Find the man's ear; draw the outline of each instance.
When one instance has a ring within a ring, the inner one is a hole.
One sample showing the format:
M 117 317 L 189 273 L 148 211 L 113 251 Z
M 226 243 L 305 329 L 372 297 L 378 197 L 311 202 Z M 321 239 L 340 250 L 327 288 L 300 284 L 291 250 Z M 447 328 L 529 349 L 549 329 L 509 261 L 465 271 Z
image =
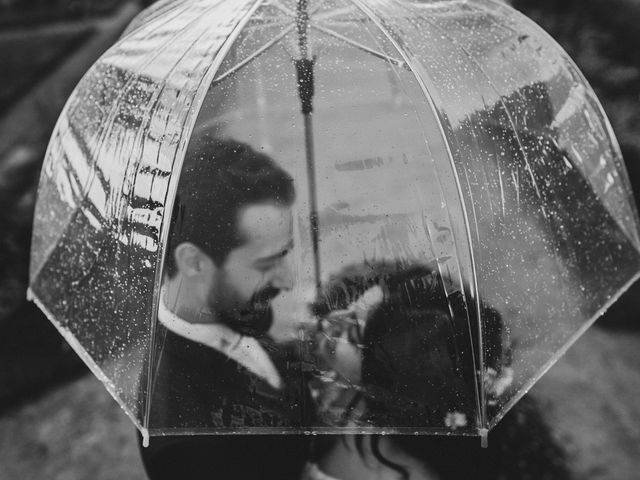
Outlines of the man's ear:
M 204 267 L 203 263 L 206 258 L 206 256 L 198 246 L 190 242 L 183 242 L 176 247 L 174 253 L 174 258 L 177 270 L 181 274 L 186 277 L 193 277 L 202 273 Z

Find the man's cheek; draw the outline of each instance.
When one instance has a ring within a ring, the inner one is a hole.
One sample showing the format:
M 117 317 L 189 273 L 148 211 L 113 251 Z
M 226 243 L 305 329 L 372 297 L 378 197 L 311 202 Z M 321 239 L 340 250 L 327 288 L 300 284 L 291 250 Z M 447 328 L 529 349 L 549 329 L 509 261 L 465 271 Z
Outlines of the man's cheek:
M 269 334 L 277 343 L 286 343 L 298 340 L 300 327 L 306 322 L 315 324 L 315 318 L 312 318 L 305 303 L 301 301 L 294 292 L 281 292 L 281 294 L 274 298 L 271 304 L 273 315 L 273 322 Z

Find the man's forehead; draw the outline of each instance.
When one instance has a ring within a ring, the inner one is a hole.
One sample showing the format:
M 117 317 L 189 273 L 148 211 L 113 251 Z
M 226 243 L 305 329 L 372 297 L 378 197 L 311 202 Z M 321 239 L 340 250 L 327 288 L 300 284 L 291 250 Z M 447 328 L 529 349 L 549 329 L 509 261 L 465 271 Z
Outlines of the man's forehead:
M 238 218 L 239 222 L 238 227 L 239 233 L 245 238 L 245 243 L 262 244 L 268 244 L 275 250 L 273 253 L 292 247 L 292 217 L 291 208 L 287 206 L 283 206 L 271 203 L 250 205 L 240 210 Z

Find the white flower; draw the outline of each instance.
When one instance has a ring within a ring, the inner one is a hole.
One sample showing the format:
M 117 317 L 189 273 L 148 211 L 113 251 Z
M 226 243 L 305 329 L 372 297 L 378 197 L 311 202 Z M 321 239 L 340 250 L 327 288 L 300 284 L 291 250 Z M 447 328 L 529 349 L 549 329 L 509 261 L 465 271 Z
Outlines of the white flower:
M 354 311 L 357 313 L 362 312 L 366 313 L 367 312 L 378 305 L 382 302 L 384 298 L 384 294 L 381 287 L 378 285 L 374 285 L 368 289 L 354 302 L 349 306 L 349 309 Z
M 509 367 L 506 367 L 502 369 L 500 376 L 496 380 L 493 386 L 493 393 L 497 396 L 501 396 L 512 383 L 514 378 L 514 373 L 513 369 Z
M 512 368 L 508 367 L 501 368 L 500 375 L 492 368 L 487 368 L 484 378 L 484 383 L 488 394 L 495 397 L 499 397 L 504 394 L 508 387 L 512 384 L 514 377 L 514 372 Z
M 449 428 L 453 430 L 457 429 L 459 427 L 463 427 L 467 426 L 467 421 L 466 414 L 459 412 L 455 411 L 453 412 L 448 412 L 444 420 L 445 425 Z

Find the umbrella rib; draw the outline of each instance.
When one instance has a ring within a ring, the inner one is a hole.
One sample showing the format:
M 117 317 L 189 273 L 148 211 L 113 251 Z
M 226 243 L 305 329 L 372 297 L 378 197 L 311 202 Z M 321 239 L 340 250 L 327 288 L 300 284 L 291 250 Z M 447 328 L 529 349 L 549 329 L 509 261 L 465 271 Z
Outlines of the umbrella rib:
M 317 18 L 318 15 L 316 15 L 322 8 L 326 0 L 321 0 L 312 11 L 309 12 L 310 18 L 311 19 Z
M 409 69 L 408 65 L 402 60 L 400 60 L 373 49 L 353 40 L 330 29 L 313 24 L 309 26 L 327 35 L 331 36 L 377 57 L 388 61 L 397 66 L 407 69 Z
M 247 25 L 243 31 L 247 31 L 262 30 L 266 28 L 281 26 L 290 25 L 290 20 L 288 19 L 284 20 L 273 17 L 267 17 L 260 19 L 260 21 L 250 25 Z
M 416 80 L 420 86 L 429 105 L 434 113 L 437 125 L 441 135 L 445 139 L 445 151 L 452 169 L 458 195 L 463 199 L 461 180 L 460 176 L 456 170 L 451 146 L 446 141 L 448 137 L 445 128 L 445 123 L 447 119 L 442 117 L 436 106 L 433 98 L 420 72 L 415 71 L 416 67 L 420 66 L 420 61 L 414 61 L 407 53 L 393 36 L 389 28 L 379 17 L 375 9 L 370 7 L 365 0 L 352 0 L 382 32 L 405 60 L 408 68 L 414 75 Z M 480 315 L 480 306 L 479 299 L 476 295 L 478 288 L 477 264 L 473 249 L 469 212 L 465 202 L 461 202 L 462 214 L 469 250 L 471 293 L 475 298 L 475 310 Z M 474 380 L 476 396 L 477 414 L 482 429 L 486 428 L 486 403 L 483 398 L 484 392 L 484 384 Z M 476 364 L 476 355 L 474 345 L 471 341 L 471 355 L 474 371 L 478 371 L 480 366 Z M 465 286 L 463 297 L 466 305 L 467 295 Z M 480 344 L 478 356 L 482 357 L 482 345 Z M 483 338 L 479 335 L 480 342 Z M 471 329 L 471 323 L 468 328 Z
M 292 25 L 284 30 L 278 35 L 240 62 L 220 75 L 212 81 L 212 85 L 216 84 L 231 75 L 234 74 L 263 53 L 283 38 L 295 28 L 295 25 Z
M 346 13 L 358 12 L 357 8 L 353 6 L 348 6 L 340 8 L 327 12 L 321 13 L 313 16 L 313 21 L 324 21 L 333 18 L 333 17 L 348 14 Z M 351 20 L 346 20 L 349 21 Z
M 296 17 L 296 13 L 288 8 L 286 6 L 282 5 L 280 1 L 276 1 L 276 2 L 271 3 L 271 5 L 286 14 L 294 18 Z

